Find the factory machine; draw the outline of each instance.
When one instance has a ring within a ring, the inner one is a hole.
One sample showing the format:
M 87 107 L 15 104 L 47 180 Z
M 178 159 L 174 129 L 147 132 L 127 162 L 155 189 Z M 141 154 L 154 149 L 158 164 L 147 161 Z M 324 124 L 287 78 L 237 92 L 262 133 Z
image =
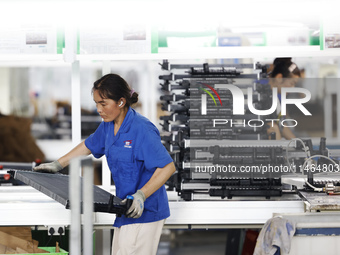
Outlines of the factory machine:
M 292 193 L 303 196 L 312 192 L 322 192 L 326 194 L 336 194 L 340 192 L 340 184 L 338 180 L 340 150 L 331 150 L 326 147 L 326 138 L 321 138 L 318 144 L 313 144 L 311 139 L 276 140 L 276 134 L 267 130 L 275 125 L 281 130 L 284 126 L 293 127 L 296 121 L 280 114 L 280 104 L 276 103 L 277 94 L 270 86 L 267 79 L 267 66 L 259 64 L 232 64 L 172 65 L 165 59 L 161 65 L 166 74 L 160 76 L 163 94 L 160 98 L 162 102 L 162 108 L 167 114 L 161 117 L 164 134 L 162 138 L 163 143 L 171 154 L 178 170 L 168 183 L 169 187 L 177 191 L 181 198 L 185 200 L 204 200 L 220 199 L 246 196 L 251 197 L 262 197 L 266 199 Z
M 70 200 L 71 195 L 69 190 L 71 181 L 69 175 L 60 173 L 54 174 L 46 172 L 37 172 L 33 171 L 33 168 L 40 163 L 34 162 L 30 163 L 12 162 L 0 162 L 0 186 L 19 186 L 26 185 L 30 186 L 51 198 L 65 207 L 65 209 L 71 209 Z M 132 204 L 132 199 L 129 195 L 127 198 L 127 203 L 121 205 L 122 199 L 95 185 L 91 184 L 93 191 L 93 212 L 99 212 L 110 213 L 118 215 L 126 214 L 127 210 Z M 82 193 L 85 188 L 83 184 L 83 178 L 80 176 L 80 193 Z M 82 200 L 80 204 L 84 204 Z
M 161 97 L 164 114 L 161 118 L 163 130 L 161 138 L 174 160 L 177 171 L 167 183 L 171 215 L 166 222 L 166 226 L 173 229 L 244 228 L 260 228 L 270 219 L 280 215 L 296 223 L 296 231 L 292 243 L 291 254 L 321 254 L 318 247 L 335 247 L 339 243 L 340 215 L 340 183 L 339 164 L 340 150 L 328 149 L 326 138 L 298 138 L 290 140 L 276 140 L 276 133 L 269 131 L 271 126 L 284 127 L 294 126 L 294 120 L 282 114 L 283 106 L 278 104 L 277 95 L 267 82 L 267 66 L 259 64 L 236 64 L 171 65 L 165 60 L 161 65 L 165 74 L 160 76 L 162 93 Z M 90 193 L 87 188 L 69 188 L 68 184 L 78 179 L 79 172 L 74 171 L 70 182 L 67 175 L 30 172 L 36 163 L 10 165 L 5 162 L 0 162 L 4 169 L 0 171 L 0 209 L 2 214 L 0 225 L 41 226 L 72 226 L 71 216 L 75 210 L 67 210 L 72 200 L 67 192 L 82 191 L 83 195 L 81 203 L 86 209 L 92 202 L 94 214 L 90 210 L 86 217 L 82 217 L 85 227 L 85 219 L 92 219 L 95 230 L 112 227 L 113 218 L 125 213 L 129 205 L 122 205 L 120 199 L 112 195 L 115 191 L 115 187 L 93 187 L 93 201 L 89 202 L 84 192 Z M 23 210 L 28 217 L 21 217 Z M 90 234 L 93 240 L 92 231 L 84 231 Z M 90 169 L 82 173 L 91 173 Z M 304 252 L 299 252 L 299 246 Z
M 314 192 L 326 194 L 340 194 L 340 181 L 339 166 L 340 150 L 328 149 L 325 138 L 321 138 L 317 145 L 309 138 L 298 138 L 290 140 L 276 140 L 276 134 L 268 130 L 275 125 L 281 130 L 284 126 L 292 127 L 295 121 L 280 113 L 283 108 L 277 101 L 277 92 L 273 91 L 267 79 L 267 66 L 259 63 L 253 64 L 220 64 L 172 65 L 165 60 L 160 65 L 166 73 L 160 76 L 162 94 L 162 108 L 166 114 L 161 117 L 163 132 L 161 139 L 173 158 L 177 170 L 167 183 L 170 191 L 176 191 L 183 200 L 210 200 L 231 199 L 235 197 L 262 199 L 281 197 L 286 194 L 297 194 L 304 197 Z M 40 190 L 41 185 L 46 185 L 45 193 L 53 198 L 58 190 L 51 188 L 49 177 L 41 184 L 33 184 L 42 177 L 37 173 L 31 174 L 27 173 L 9 174 L 7 170 L 31 170 L 37 163 L 19 164 L 0 162 L 4 169 L 0 171 L 1 185 L 30 185 Z M 105 209 L 101 207 L 102 199 L 98 199 L 100 206 L 95 206 L 100 211 L 111 211 L 112 196 L 105 194 Z M 67 194 L 63 194 L 61 203 L 67 206 Z M 66 176 L 59 176 L 65 180 Z

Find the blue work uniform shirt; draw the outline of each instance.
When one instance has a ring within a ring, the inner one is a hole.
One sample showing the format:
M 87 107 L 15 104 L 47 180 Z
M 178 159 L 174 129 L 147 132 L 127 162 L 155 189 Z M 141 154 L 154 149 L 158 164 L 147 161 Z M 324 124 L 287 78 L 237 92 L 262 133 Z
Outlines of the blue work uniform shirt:
M 89 136 L 85 141 L 86 146 L 97 159 L 106 154 L 108 164 L 116 187 L 116 196 L 123 199 L 128 195 L 134 194 L 137 190 L 142 188 L 149 180 L 157 168 L 162 168 L 173 161 L 165 147 L 161 142 L 159 131 L 149 120 L 141 115 L 131 108 L 129 108 L 125 118 L 118 132 L 114 136 L 114 122 L 102 122 L 94 133 Z M 113 226 L 118 227 L 128 224 L 153 222 L 164 219 L 170 216 L 168 201 L 166 190 L 164 185 L 145 200 L 143 215 L 139 219 L 128 218 L 124 216 L 117 217 Z

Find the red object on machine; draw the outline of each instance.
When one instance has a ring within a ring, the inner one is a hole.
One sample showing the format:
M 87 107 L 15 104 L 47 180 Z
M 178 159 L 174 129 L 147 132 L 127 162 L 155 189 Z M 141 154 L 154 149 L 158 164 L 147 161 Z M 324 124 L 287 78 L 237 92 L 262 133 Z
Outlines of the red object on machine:
M 4 178 L 5 180 L 9 180 L 11 177 L 11 175 L 7 173 L 8 174 L 4 174 Z

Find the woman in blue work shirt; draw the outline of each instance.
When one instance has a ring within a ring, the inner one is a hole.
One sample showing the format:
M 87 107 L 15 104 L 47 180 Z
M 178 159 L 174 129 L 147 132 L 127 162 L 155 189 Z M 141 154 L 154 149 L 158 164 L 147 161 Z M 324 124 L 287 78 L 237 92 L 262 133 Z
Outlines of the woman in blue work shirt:
M 272 70 L 268 73 L 269 79 L 269 83 L 272 88 L 277 88 L 279 101 L 281 104 L 281 88 L 288 87 L 295 87 L 296 84 L 301 75 L 300 71 L 297 65 L 293 62 L 292 62 L 291 58 L 276 58 L 273 63 Z M 295 135 L 289 127 L 282 127 L 278 124 L 274 122 L 274 125 L 271 125 L 269 129 L 267 130 L 267 134 L 275 133 L 277 141 L 283 138 L 289 140 L 295 138 Z M 278 118 L 282 122 L 283 117 L 279 111 L 278 114 Z
M 158 129 L 147 119 L 136 112 L 130 106 L 138 101 L 138 94 L 132 90 L 123 78 L 115 74 L 107 74 L 95 82 L 92 91 L 97 110 L 103 121 L 94 133 L 68 153 L 56 161 L 38 166 L 34 170 L 48 170 L 56 173 L 69 164 L 70 160 L 75 157 L 92 154 L 97 158 L 106 155 L 108 164 L 116 187 L 116 196 L 124 198 L 128 195 L 134 195 L 133 203 L 127 212 L 127 216 L 116 217 L 114 224 L 114 233 L 112 254 L 156 254 L 161 231 L 165 220 L 170 214 L 167 196 L 164 184 L 175 171 L 175 167 L 169 154 L 161 142 Z

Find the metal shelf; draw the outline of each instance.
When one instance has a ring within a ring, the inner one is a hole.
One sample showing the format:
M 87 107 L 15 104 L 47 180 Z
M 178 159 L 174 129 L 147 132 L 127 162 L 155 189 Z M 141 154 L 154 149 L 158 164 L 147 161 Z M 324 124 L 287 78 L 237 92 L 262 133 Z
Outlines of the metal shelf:
M 214 59 L 255 58 L 297 57 L 340 57 L 340 50 L 320 50 L 320 46 L 261 46 L 257 47 L 253 46 L 244 46 L 242 47 L 227 47 L 205 48 L 195 48 L 180 50 L 161 48 L 159 53 L 139 54 L 91 54 L 87 55 L 83 54 L 77 55 L 76 59 L 80 61 L 85 60 L 148 60 L 171 59 Z
M 320 46 L 246 46 L 240 47 L 231 47 L 199 48 L 182 49 L 160 48 L 158 53 L 114 54 L 78 54 L 75 56 L 75 60 L 84 61 L 95 61 L 138 60 L 151 60 L 174 59 L 180 60 L 185 59 L 236 59 L 234 58 L 242 59 L 246 58 L 255 59 L 283 57 L 330 57 L 335 58 L 340 57 L 340 50 L 336 49 L 320 50 Z M 2 54 L 0 57 L 0 66 L 10 65 L 16 65 L 20 66 L 29 64 L 30 65 L 45 63 L 52 65 L 71 64 L 65 62 L 63 54 Z

